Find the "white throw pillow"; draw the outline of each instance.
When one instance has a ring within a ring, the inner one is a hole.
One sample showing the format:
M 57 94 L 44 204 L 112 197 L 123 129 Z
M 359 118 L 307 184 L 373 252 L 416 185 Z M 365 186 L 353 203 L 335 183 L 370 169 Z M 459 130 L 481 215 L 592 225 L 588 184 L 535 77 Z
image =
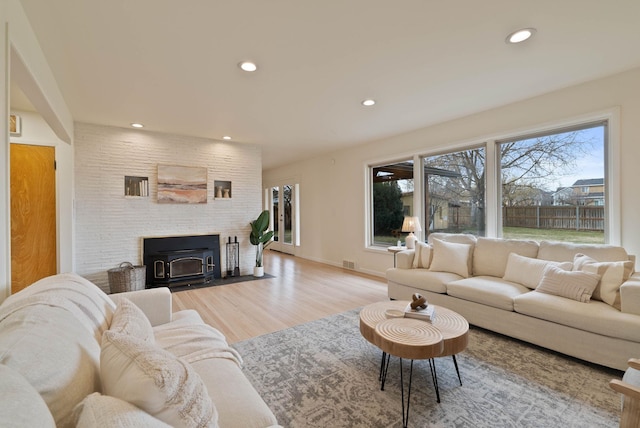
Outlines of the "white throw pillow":
M 200 377 L 188 363 L 161 348 L 132 336 L 106 330 L 103 336 L 100 363 L 101 380 L 104 394 L 119 398 L 132 404 L 166 423 L 175 427 L 217 427 L 218 414 Z
M 431 246 L 427 244 L 424 245 L 426 246 L 421 249 L 420 257 L 421 261 L 421 267 L 427 269 L 429 268 L 431 263 L 433 251 Z
M 433 239 L 432 260 L 429 269 L 430 271 L 454 273 L 465 278 L 469 277 L 469 260 L 471 256 L 472 245 L 442 241 L 438 239 Z
M 550 265 L 545 268 L 542 279 L 535 291 L 565 297 L 585 303 L 589 301 L 592 294 L 597 285 L 600 278 L 597 274 L 579 271 L 566 271 L 556 266 Z
M 420 241 L 416 241 L 415 246 L 415 250 L 412 267 L 415 268 L 429 268 L 430 263 L 431 259 L 431 247 L 427 244 Z
M 133 428 L 171 428 L 169 425 L 150 415 L 139 408 L 129 403 L 118 398 L 104 395 L 96 392 L 87 396 L 82 402 L 77 405 L 74 409 L 73 417 L 76 428 L 114 427 Z
M 600 300 L 614 307 L 619 310 L 621 309 L 620 286 L 632 275 L 634 268 L 633 261 L 600 262 L 588 256 L 579 253 L 574 256 L 574 269 L 599 275 L 601 278 L 592 296 L 593 299 Z
M 154 333 L 150 322 L 142 310 L 128 299 L 124 298 L 120 300 L 112 318 L 109 330 L 124 334 L 127 334 L 152 343 L 154 342 Z
M 554 265 L 564 270 L 570 271 L 574 263 L 568 262 L 555 262 L 527 257 L 514 253 L 510 253 L 508 257 L 508 261 L 503 279 L 523 285 L 531 289 L 535 289 L 541 281 L 545 268 L 550 265 Z

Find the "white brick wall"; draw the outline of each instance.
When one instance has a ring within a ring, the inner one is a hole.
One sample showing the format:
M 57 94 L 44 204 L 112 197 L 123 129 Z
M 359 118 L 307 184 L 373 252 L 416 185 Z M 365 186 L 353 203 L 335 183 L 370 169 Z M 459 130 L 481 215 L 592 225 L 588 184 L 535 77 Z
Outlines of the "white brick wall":
M 254 264 L 254 248 L 249 242 L 249 222 L 261 212 L 261 151 L 260 146 L 88 124 L 76 123 L 74 145 L 75 213 L 75 251 L 76 271 L 108 291 L 107 270 L 124 261 L 142 264 L 141 237 L 219 233 L 221 242 L 221 271 L 226 272 L 225 245 L 228 236 L 237 236 L 240 243 L 240 270 L 242 275 L 252 274 Z M 208 204 L 157 204 L 157 164 L 206 167 L 208 172 Z M 149 197 L 124 197 L 124 175 L 149 176 Z M 214 180 L 232 181 L 232 200 L 215 199 Z

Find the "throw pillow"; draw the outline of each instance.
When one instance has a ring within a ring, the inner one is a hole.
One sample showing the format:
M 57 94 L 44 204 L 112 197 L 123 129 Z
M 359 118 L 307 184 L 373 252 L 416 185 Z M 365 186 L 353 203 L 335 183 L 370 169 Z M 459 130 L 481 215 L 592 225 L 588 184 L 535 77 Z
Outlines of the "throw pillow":
M 572 269 L 573 264 L 570 262 L 555 262 L 527 257 L 514 253 L 509 253 L 507 264 L 503 279 L 523 285 L 531 289 L 535 289 L 541 281 L 545 268 L 550 265 L 553 265 L 568 271 Z
M 599 275 L 601 278 L 591 298 L 603 301 L 619 310 L 621 309 L 620 286 L 629 279 L 634 269 L 634 263 L 630 261 L 604 262 L 599 262 L 592 258 L 583 254 L 576 254 L 574 258 L 574 269 Z
M 87 396 L 85 399 L 74 408 L 73 418 L 76 428 L 112 427 L 150 428 L 171 428 L 169 425 L 150 415 L 139 408 L 127 402 L 114 397 L 106 396 L 96 392 Z
M 472 245 L 459 243 L 448 242 L 437 239 L 433 239 L 433 255 L 429 270 L 439 272 L 447 272 L 454 273 L 465 278 L 469 277 L 469 259 L 471 255 Z
M 415 251 L 412 266 L 414 268 L 428 268 L 430 263 L 431 256 L 431 249 L 429 245 L 423 242 L 416 241 L 415 246 Z
M 542 279 L 535 291 L 559 296 L 568 298 L 582 302 L 589 302 L 591 296 L 600 278 L 597 274 L 579 271 L 566 271 L 556 266 L 550 265 L 545 268 Z
M 420 256 L 421 260 L 421 267 L 427 269 L 429 268 L 431 263 L 433 251 L 431 246 L 427 244 L 423 244 L 425 245 L 421 250 Z
M 119 303 L 113 315 L 109 330 L 124 334 L 131 335 L 142 340 L 154 343 L 154 334 L 150 322 L 142 310 L 128 299 L 124 298 L 119 301 Z
M 114 396 L 130 403 L 168 424 L 175 427 L 217 427 L 218 415 L 201 378 L 188 363 L 161 348 L 132 336 L 106 330 L 103 336 L 100 363 L 100 368 L 103 391 L 106 395 Z

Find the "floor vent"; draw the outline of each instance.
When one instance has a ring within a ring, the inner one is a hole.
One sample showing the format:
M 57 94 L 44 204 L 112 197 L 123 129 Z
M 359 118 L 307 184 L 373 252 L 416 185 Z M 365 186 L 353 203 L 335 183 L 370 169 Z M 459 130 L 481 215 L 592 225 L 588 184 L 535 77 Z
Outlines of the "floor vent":
M 355 270 L 355 261 L 343 260 L 343 268 L 353 270 Z

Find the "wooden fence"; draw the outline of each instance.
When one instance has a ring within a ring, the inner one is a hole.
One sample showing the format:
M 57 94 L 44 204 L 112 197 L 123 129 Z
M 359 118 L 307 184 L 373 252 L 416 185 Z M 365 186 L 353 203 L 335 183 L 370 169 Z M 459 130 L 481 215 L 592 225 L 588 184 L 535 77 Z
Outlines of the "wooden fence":
M 605 207 L 601 206 L 529 206 L 525 207 L 503 207 L 503 226 L 508 227 L 520 227 L 546 229 L 559 229 L 582 230 L 604 231 L 604 213 Z

